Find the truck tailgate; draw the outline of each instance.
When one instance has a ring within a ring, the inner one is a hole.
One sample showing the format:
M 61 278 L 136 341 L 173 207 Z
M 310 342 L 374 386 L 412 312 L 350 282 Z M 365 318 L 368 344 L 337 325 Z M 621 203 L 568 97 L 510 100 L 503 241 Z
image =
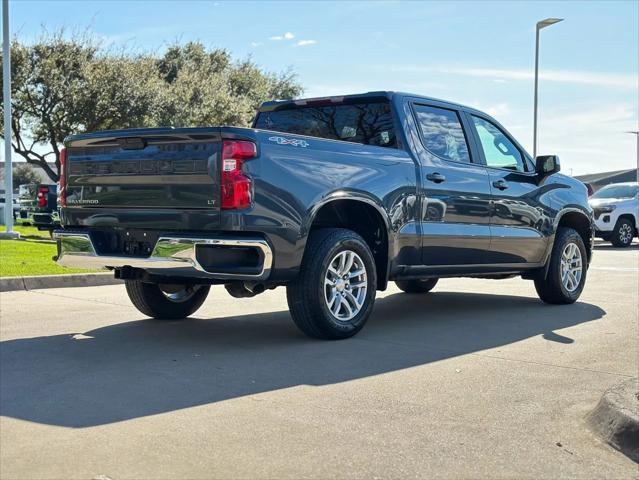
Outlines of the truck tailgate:
M 220 190 L 218 155 L 221 140 L 219 128 L 194 128 L 180 129 L 163 128 L 127 130 L 74 136 L 67 141 L 66 174 L 66 207 L 120 208 L 179 209 L 198 209 L 219 210 Z

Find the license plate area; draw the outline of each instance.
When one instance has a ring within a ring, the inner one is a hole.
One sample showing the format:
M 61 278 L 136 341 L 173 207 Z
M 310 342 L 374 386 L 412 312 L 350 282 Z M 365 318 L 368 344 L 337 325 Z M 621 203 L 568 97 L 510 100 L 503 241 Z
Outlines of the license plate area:
M 101 230 L 97 229 L 90 232 L 91 239 L 98 255 L 107 255 L 126 256 L 140 258 L 145 258 L 150 256 L 159 237 L 158 232 L 134 229 L 128 230 Z

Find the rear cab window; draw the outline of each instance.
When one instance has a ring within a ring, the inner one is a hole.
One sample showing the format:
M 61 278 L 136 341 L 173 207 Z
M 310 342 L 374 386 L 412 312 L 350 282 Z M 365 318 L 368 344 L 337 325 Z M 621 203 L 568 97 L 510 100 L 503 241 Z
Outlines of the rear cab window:
M 330 101 L 317 105 L 308 105 L 284 104 L 272 111 L 265 111 L 259 112 L 254 123 L 254 128 L 342 141 L 393 148 L 397 148 L 397 142 L 393 112 L 389 101 L 385 100 L 335 104 Z

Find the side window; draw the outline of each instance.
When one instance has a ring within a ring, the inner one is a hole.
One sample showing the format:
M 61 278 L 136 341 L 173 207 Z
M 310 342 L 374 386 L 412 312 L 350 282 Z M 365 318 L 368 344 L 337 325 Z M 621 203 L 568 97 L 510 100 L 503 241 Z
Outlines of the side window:
M 526 171 L 525 162 L 520 150 L 516 147 L 500 129 L 490 122 L 479 117 L 472 116 L 473 122 L 480 140 L 486 161 L 487 166 L 512 170 L 522 172 Z
M 467 143 L 458 114 L 455 111 L 422 105 L 414 105 L 414 108 L 425 146 L 428 151 L 446 160 L 461 162 L 471 162 Z

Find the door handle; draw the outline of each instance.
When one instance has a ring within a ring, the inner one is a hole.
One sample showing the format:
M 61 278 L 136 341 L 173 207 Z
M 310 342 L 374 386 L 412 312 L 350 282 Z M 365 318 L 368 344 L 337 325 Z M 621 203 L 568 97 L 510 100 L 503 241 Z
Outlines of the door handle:
M 508 188 L 509 186 L 507 182 L 502 179 L 495 181 L 492 184 L 494 187 L 500 190 L 504 190 Z
M 445 181 L 445 176 L 437 172 L 433 172 L 435 173 L 430 173 L 426 175 L 426 179 L 435 183 L 441 183 Z

